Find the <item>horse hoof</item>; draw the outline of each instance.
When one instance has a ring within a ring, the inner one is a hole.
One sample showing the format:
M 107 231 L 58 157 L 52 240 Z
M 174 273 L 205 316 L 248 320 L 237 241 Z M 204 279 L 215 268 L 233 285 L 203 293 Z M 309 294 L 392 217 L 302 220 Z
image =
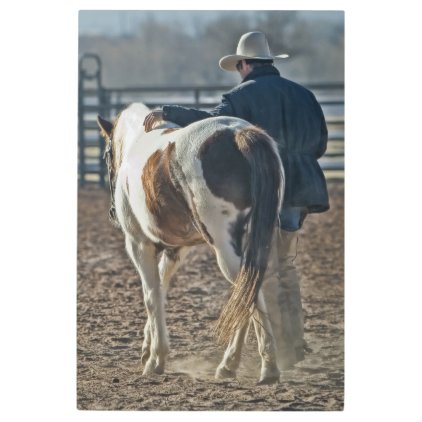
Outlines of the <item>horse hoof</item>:
M 215 378 L 218 379 L 234 378 L 236 377 L 236 373 L 234 370 L 230 370 L 223 366 L 224 367 L 218 367 L 216 371 Z
M 152 362 L 148 361 L 146 365 L 144 367 L 143 375 L 150 375 L 155 374 L 160 375 L 164 373 L 164 367 L 160 365 L 156 366 L 155 363 L 156 362 Z
M 272 365 L 268 366 L 264 366 L 261 371 L 261 375 L 257 385 L 265 385 L 272 384 L 278 382 L 280 376 L 280 372 L 277 366 L 275 365 Z
M 279 381 L 279 375 L 273 375 L 275 376 L 266 377 L 262 379 L 260 379 L 257 383 L 257 385 L 268 385 L 276 383 Z

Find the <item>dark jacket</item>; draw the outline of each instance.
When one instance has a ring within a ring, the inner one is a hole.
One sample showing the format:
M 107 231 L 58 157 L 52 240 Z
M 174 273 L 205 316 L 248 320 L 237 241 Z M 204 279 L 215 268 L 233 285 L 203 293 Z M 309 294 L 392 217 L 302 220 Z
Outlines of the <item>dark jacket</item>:
M 323 212 L 329 208 L 329 202 L 325 178 L 323 173 L 317 161 L 325 152 L 327 144 L 327 128 L 322 110 L 313 93 L 300 85 L 281 77 L 279 72 L 274 66 L 263 66 L 255 69 L 236 87 L 224 95 L 221 103 L 210 112 L 171 105 L 163 106 L 164 119 L 171 121 L 183 127 L 195 121 L 214 116 L 233 116 L 241 118 L 263 129 L 276 140 L 285 170 L 286 184 L 283 208 L 290 207 L 304 207 L 307 212 Z

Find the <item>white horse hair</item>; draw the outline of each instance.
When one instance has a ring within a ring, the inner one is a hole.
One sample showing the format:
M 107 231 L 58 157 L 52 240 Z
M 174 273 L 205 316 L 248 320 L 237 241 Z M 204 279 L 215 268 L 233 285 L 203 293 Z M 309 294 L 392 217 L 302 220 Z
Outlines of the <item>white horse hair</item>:
M 145 133 L 142 122 L 150 110 L 142 104 L 136 103 L 123 110 L 112 124 L 98 116 L 101 132 L 112 152 L 110 183 L 113 188 L 117 220 L 124 233 L 127 251 L 141 278 L 148 320 L 145 326 L 141 361 L 144 366 L 144 374 L 163 373 L 169 346 L 164 307 L 169 281 L 191 246 L 206 242 L 215 252 L 218 264 L 225 278 L 232 283 L 231 295 L 221 314 L 215 330 L 218 340 L 229 345 L 216 372 L 216 378 L 234 377 L 240 361 L 240 353 L 250 320 L 254 324 L 262 363 L 259 383 L 270 383 L 278 380 L 280 373 L 277 363 L 277 347 L 273 337 L 271 322 L 267 314 L 264 296 L 260 289 L 264 279 L 275 275 L 269 269 L 270 255 L 284 191 L 284 173 L 275 142 L 263 131 L 240 119 L 232 117 L 219 117 L 204 119 L 181 129 L 169 122 L 160 122 L 151 132 Z

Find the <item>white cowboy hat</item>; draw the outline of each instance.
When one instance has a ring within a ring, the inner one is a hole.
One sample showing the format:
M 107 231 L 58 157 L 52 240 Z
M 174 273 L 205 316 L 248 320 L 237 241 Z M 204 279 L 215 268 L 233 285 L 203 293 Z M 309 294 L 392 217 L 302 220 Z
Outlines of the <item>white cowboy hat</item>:
M 227 55 L 220 59 L 219 65 L 223 70 L 230 71 L 236 71 L 236 65 L 240 60 L 249 59 L 256 59 L 269 60 L 282 59 L 290 56 L 287 54 L 283 54 L 272 57 L 266 37 L 262 32 L 254 31 L 256 32 L 250 32 L 242 35 L 239 41 L 235 55 Z

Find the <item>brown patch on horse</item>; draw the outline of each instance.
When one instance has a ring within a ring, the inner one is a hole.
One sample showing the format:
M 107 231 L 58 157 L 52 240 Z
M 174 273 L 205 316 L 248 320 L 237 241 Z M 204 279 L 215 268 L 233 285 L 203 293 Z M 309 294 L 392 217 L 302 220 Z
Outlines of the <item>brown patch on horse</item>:
M 161 134 L 162 135 L 168 134 L 180 129 L 181 128 L 168 128 L 164 130 Z
M 175 143 L 169 143 L 167 147 L 163 150 L 158 150 L 153 153 L 148 160 L 143 169 L 142 178 L 142 182 L 146 197 L 146 204 L 149 211 L 154 217 L 155 221 L 155 226 L 150 227 L 151 232 L 165 243 L 172 245 L 192 245 L 204 242 L 203 238 L 194 225 L 192 212 L 181 190 L 177 188 L 172 179 L 171 162 L 172 154 L 175 147 Z
M 181 168 L 181 167 L 177 161 L 173 161 L 171 166 L 172 174 L 172 180 L 176 188 L 177 189 L 182 192 L 185 189 L 189 194 L 190 201 L 190 208 L 193 220 L 195 224 L 196 229 L 200 232 L 202 236 L 208 244 L 213 245 L 214 241 L 207 229 L 207 228 L 200 218 L 194 201 L 194 195 L 190 188 L 188 183 L 186 182 L 186 178 Z M 182 185 L 185 186 L 183 190 Z
M 235 133 L 229 129 L 225 129 L 215 133 L 204 142 L 201 146 L 198 153 L 198 157 L 201 161 L 205 180 L 208 187 L 214 195 L 234 204 L 237 209 L 242 210 L 251 206 L 251 171 L 250 166 L 247 160 L 239 149 L 235 139 Z

